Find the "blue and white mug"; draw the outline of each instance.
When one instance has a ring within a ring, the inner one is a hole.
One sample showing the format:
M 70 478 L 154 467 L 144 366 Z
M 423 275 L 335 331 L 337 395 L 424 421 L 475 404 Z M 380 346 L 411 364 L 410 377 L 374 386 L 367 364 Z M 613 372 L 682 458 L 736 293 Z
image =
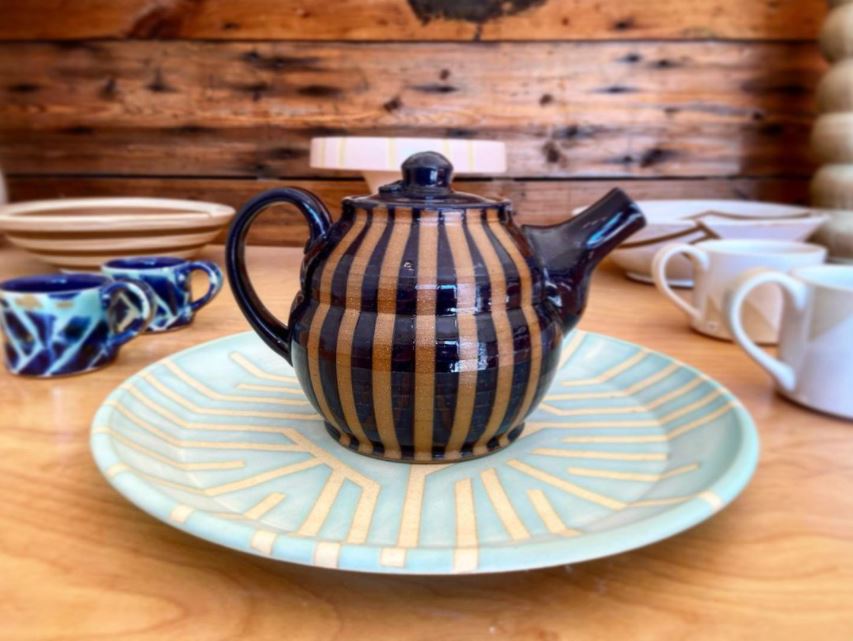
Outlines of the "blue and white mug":
M 51 274 L 16 278 L 0 283 L 0 323 L 4 336 L 4 363 L 13 374 L 41 377 L 50 377 L 88 372 L 109 364 L 117 355 L 120 346 L 144 331 L 150 320 L 153 309 L 145 289 L 135 283 L 117 282 L 100 275 L 88 274 Z M 116 317 L 123 307 L 121 300 L 131 301 L 136 313 L 128 319 L 122 330 Z
M 117 258 L 102 265 L 102 272 L 113 279 L 131 282 L 141 282 L 148 286 L 153 292 L 154 315 L 147 332 L 161 332 L 180 328 L 189 324 L 197 311 L 211 301 L 222 288 L 223 278 L 220 268 L 212 261 L 189 261 L 174 257 L 142 257 Z M 209 285 L 207 292 L 196 301 L 191 298 L 190 278 L 192 271 L 201 271 L 208 275 Z

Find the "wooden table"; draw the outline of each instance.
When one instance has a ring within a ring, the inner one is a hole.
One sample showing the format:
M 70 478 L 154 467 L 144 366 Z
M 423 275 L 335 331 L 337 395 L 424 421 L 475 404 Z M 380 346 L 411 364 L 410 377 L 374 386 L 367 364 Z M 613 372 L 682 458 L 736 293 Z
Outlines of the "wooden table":
M 629 282 L 608 266 L 596 275 L 583 328 L 638 342 L 694 365 L 725 384 L 742 399 L 757 421 L 762 441 L 762 460 L 752 483 L 731 507 L 689 532 L 633 552 L 578 565 L 511 574 L 439 578 L 360 575 L 278 563 L 216 547 L 160 523 L 126 502 L 102 479 L 89 454 L 88 433 L 91 417 L 109 391 L 146 364 L 194 344 L 248 328 L 227 290 L 186 331 L 140 338 L 124 348 L 116 365 L 92 374 L 47 382 L 0 376 L 0 640 L 108 639 L 137 640 L 306 639 L 429 640 L 526 639 L 548 641 L 563 639 L 712 640 L 853 640 L 853 424 L 809 412 L 774 396 L 768 378 L 733 345 L 692 334 L 681 314 L 650 287 Z M 249 255 L 259 291 L 274 310 L 283 314 L 297 288 L 298 249 L 251 248 Z M 0 252 L 0 277 L 44 271 L 44 267 L 9 249 Z M 206 256 L 222 261 L 221 248 L 208 248 Z

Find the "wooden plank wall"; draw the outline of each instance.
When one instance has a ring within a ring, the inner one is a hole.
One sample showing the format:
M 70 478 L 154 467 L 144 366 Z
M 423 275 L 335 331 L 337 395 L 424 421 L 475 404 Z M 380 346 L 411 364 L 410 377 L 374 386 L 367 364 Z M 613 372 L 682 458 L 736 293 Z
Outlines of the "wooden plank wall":
M 804 202 L 812 166 L 807 151 L 815 85 L 824 67 L 814 41 L 825 12 L 825 0 L 638 0 L 632 3 L 579 0 L 205 0 L 0 0 L 0 160 L 14 200 L 68 195 L 141 195 L 201 198 L 238 205 L 256 191 L 281 184 L 306 185 L 333 204 L 344 195 L 366 191 L 358 175 L 323 172 L 307 167 L 310 137 L 328 134 L 487 137 L 509 141 L 509 172 L 498 179 L 465 181 L 464 190 L 513 197 L 522 220 L 553 221 L 617 183 L 638 197 L 732 197 Z M 301 244 L 306 235 L 298 216 L 285 212 L 265 217 L 253 237 L 257 242 Z

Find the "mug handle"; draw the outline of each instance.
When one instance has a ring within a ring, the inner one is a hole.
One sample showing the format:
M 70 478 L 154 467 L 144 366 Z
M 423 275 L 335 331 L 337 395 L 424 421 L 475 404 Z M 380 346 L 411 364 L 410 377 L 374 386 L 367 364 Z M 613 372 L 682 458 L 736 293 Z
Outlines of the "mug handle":
M 153 318 L 155 309 L 151 302 L 151 298 L 153 294 L 148 286 L 141 283 L 129 281 L 116 281 L 106 285 L 102 291 L 102 302 L 109 315 L 118 295 L 123 292 L 127 293 L 138 299 L 140 312 L 124 331 L 118 332 L 113 332 L 108 340 L 111 347 L 116 348 L 124 344 L 144 331 L 148 326 Z
M 199 271 L 203 272 L 207 275 L 209 282 L 209 286 L 205 294 L 195 300 L 190 301 L 190 309 L 195 312 L 210 302 L 220 291 L 223 283 L 222 270 L 212 261 L 201 260 L 190 262 L 187 267 L 187 276 L 188 280 L 193 271 Z
M 780 286 L 785 296 L 797 312 L 801 313 L 805 310 L 808 300 L 808 288 L 802 283 L 783 273 L 759 268 L 750 270 L 737 279 L 729 288 L 725 298 L 724 315 L 727 326 L 735 342 L 770 375 L 781 389 L 787 392 L 792 392 L 796 386 L 796 374 L 794 368 L 782 361 L 771 356 L 750 339 L 743 327 L 741 320 L 741 310 L 744 302 L 754 288 L 767 283 L 774 283 Z
M 653 260 L 651 273 L 655 284 L 659 291 L 663 294 L 694 321 L 700 320 L 701 314 L 694 304 L 689 303 L 683 298 L 675 293 L 670 286 L 666 277 L 666 268 L 671 258 L 677 255 L 685 255 L 690 259 L 696 272 L 706 272 L 709 266 L 707 253 L 695 246 L 683 243 L 666 245 L 658 251 Z M 694 275 L 694 283 L 697 276 Z
M 290 328 L 283 322 L 276 318 L 260 300 L 248 276 L 245 261 L 246 238 L 250 225 L 263 210 L 274 203 L 288 203 L 296 206 L 308 222 L 310 233 L 308 242 L 305 249 L 306 253 L 316 248 L 325 237 L 331 226 L 331 216 L 321 201 L 309 192 L 296 188 L 278 188 L 261 193 L 243 206 L 231 226 L 226 244 L 226 268 L 233 293 L 240 308 L 249 323 L 267 345 L 290 363 Z

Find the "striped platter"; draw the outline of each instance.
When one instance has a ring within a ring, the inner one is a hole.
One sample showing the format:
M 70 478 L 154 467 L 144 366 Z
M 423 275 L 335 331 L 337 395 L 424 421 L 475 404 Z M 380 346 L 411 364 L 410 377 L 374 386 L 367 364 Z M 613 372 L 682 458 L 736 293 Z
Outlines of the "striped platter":
M 244 552 L 302 564 L 358 571 L 412 574 L 446 574 L 508 571 L 571 563 L 614 554 L 664 539 L 703 521 L 732 501 L 746 485 L 758 461 L 758 439 L 750 416 L 731 393 L 705 375 L 656 352 L 597 334 L 574 331 L 566 340 L 556 379 L 515 443 L 489 456 L 450 464 L 413 465 L 370 458 L 341 446 L 329 436 L 298 386 L 291 368 L 251 333 L 230 336 L 186 350 L 154 364 L 127 380 L 109 396 L 93 420 L 91 443 L 96 463 L 109 482 L 125 497 L 161 521 L 199 537 Z
M 234 209 L 226 205 L 186 200 L 129 197 L 125 198 L 88 198 L 33 201 L 0 206 L 0 229 L 11 242 L 43 261 L 66 271 L 96 271 L 106 261 L 129 256 L 157 255 L 191 258 L 205 245 L 213 240 L 234 215 Z

